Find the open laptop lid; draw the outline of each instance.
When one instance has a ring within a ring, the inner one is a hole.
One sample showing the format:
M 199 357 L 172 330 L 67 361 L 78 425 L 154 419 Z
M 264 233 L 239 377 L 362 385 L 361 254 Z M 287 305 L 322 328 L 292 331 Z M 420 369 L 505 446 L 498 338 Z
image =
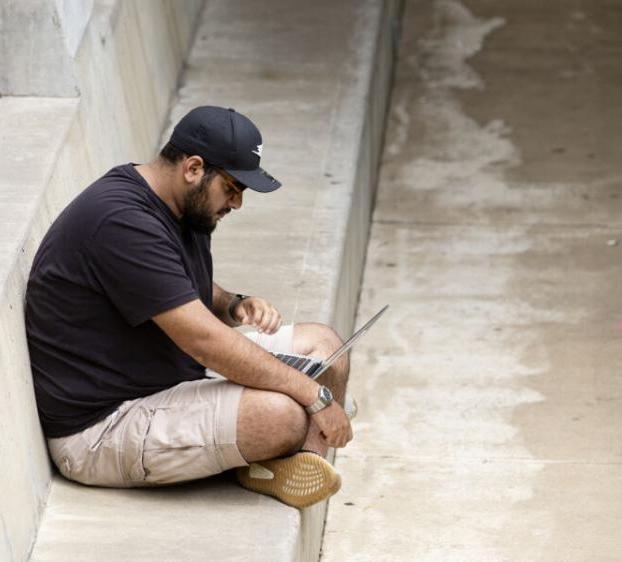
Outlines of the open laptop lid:
M 343 354 L 348 351 L 361 336 L 372 326 L 389 307 L 389 305 L 386 305 L 377 313 L 363 326 L 358 330 L 337 350 L 328 358 L 323 363 L 321 367 L 310 377 L 315 380 L 324 372 Z

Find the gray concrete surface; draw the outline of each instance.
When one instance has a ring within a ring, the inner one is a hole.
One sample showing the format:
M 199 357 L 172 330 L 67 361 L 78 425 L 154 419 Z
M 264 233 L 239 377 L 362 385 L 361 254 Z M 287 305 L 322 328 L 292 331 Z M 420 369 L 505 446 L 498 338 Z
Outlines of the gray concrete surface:
M 264 496 L 241 490 L 233 495 L 230 491 L 238 486 L 227 475 L 203 481 L 156 489 L 110 490 L 84 487 L 59 478 L 54 484 L 37 544 L 31 558 L 32 562 L 114 562 L 118 561 L 147 562 L 225 561 L 294 560 L 297 554 L 300 516 L 297 509 L 282 510 L 282 505 Z
M 322 321 L 331 323 L 344 333 L 350 330 L 358 295 L 386 108 L 399 2 L 360 1 L 295 3 L 284 0 L 233 2 L 211 0 L 207 4 L 170 119 L 171 123 L 196 104 L 228 105 L 252 117 L 264 134 L 263 166 L 281 180 L 285 186 L 273 195 L 246 193 L 244 210 L 227 217 L 215 234 L 213 243 L 216 280 L 230 290 L 265 296 L 281 309 L 287 321 Z M 56 479 L 31 560 L 35 561 L 96 560 L 318 560 L 326 505 L 320 504 L 300 512 L 272 499 L 245 491 L 227 477 L 161 490 L 95 490 Z
M 0 96 L 58 96 L 71 97 L 79 93 L 74 67 L 73 57 L 76 46 L 88 19 L 90 9 L 86 9 L 85 16 L 76 18 L 65 12 L 56 0 L 20 0 L 19 2 L 5 1 L 0 4 Z M 86 4 L 93 5 L 91 0 Z
M 359 311 L 361 321 L 386 302 L 393 304 L 390 314 L 354 352 L 352 388 L 360 403 L 355 442 L 336 458 L 344 482 L 343 493 L 330 503 L 322 561 L 423 561 L 610 562 L 621 560 L 622 470 L 622 293 L 619 280 L 622 273 L 622 74 L 620 70 L 622 11 L 612 2 L 481 0 L 412 0 L 407 2 L 395 88 Z
M 49 489 L 50 473 L 45 445 L 40 429 L 34 400 L 25 333 L 23 309 L 24 280 L 17 266 L 20 250 L 19 243 L 25 236 L 29 219 L 36 211 L 38 197 L 49 176 L 59 154 L 62 142 L 77 112 L 78 100 L 53 98 L 4 98 L 0 99 L 1 122 L 0 127 L 0 211 L 2 219 L 0 223 L 0 331 L 0 369 L 2 373 L 2 386 L 0 392 L 0 466 L 3 477 L 0 483 L 0 561 L 23 560 L 30 548 Z M 54 122 L 54 127 L 40 125 Z

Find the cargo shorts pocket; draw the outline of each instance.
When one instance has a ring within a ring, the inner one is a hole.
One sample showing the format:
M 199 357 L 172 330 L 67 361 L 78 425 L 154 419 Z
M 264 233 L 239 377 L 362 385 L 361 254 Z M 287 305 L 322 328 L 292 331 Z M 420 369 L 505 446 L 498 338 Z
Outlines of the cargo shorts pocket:
M 91 452 L 97 451 L 105 440 L 109 439 L 110 436 L 116 421 L 119 416 L 119 410 L 116 410 L 103 420 L 81 432 L 81 437 Z
M 213 421 L 213 414 L 208 404 L 191 404 L 149 408 L 149 425 L 143 442 L 142 461 L 145 477 L 145 484 L 166 484 L 202 478 L 221 472 L 218 454 L 218 448 L 215 443 Z
M 71 461 L 68 457 L 64 456 L 59 461 L 56 465 L 62 475 L 67 479 L 72 480 L 72 466 Z

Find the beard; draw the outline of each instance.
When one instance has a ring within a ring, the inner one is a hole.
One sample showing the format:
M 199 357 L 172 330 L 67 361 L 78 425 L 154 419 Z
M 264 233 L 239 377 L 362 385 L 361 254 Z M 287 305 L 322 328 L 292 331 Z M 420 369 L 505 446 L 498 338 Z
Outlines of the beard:
M 212 234 L 216 227 L 218 217 L 216 213 L 212 211 L 208 191 L 208 186 L 213 176 L 212 174 L 207 174 L 202 177 L 199 185 L 188 191 L 184 199 L 184 213 L 182 219 L 182 224 L 187 227 L 203 234 Z

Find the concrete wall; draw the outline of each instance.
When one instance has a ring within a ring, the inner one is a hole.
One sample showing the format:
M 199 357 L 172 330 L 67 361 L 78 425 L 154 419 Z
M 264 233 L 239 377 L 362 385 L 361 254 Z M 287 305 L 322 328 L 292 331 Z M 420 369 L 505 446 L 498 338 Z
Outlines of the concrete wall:
M 77 94 L 77 86 L 72 58 L 65 42 L 63 29 L 56 3 L 52 0 L 11 0 L 0 3 L 0 95 L 23 95 L 72 96 Z M 65 18 L 68 27 L 74 28 L 69 19 Z
M 25 284 L 34 254 L 44 233 L 63 207 L 94 178 L 113 165 L 126 160 L 140 161 L 151 157 L 163 126 L 203 1 L 147 0 L 94 1 L 91 11 L 57 13 L 61 2 L 37 3 L 37 11 L 30 2 L 3 2 L 0 25 L 2 56 L 0 67 L 2 121 L 0 125 L 0 198 L 2 202 L 0 240 L 0 370 L 2 378 L 0 389 L 0 498 L 0 561 L 19 561 L 27 559 L 49 489 L 50 469 L 37 418 L 23 323 L 23 303 Z M 17 75 L 13 72 L 23 55 L 22 66 L 36 69 L 32 53 L 23 43 L 41 33 L 38 49 L 49 49 L 63 64 L 52 74 Z M 24 85 L 25 89 L 13 88 L 13 92 L 47 97 L 6 97 L 8 83 Z M 9 51 L 20 55 L 7 62 Z M 28 37 L 22 37 L 24 27 L 29 30 Z M 71 10 L 71 1 L 61 4 Z
M 94 0 L 55 0 L 56 8 L 58 15 L 66 49 L 70 56 L 74 57 L 77 51 L 85 32 L 93 10 Z

